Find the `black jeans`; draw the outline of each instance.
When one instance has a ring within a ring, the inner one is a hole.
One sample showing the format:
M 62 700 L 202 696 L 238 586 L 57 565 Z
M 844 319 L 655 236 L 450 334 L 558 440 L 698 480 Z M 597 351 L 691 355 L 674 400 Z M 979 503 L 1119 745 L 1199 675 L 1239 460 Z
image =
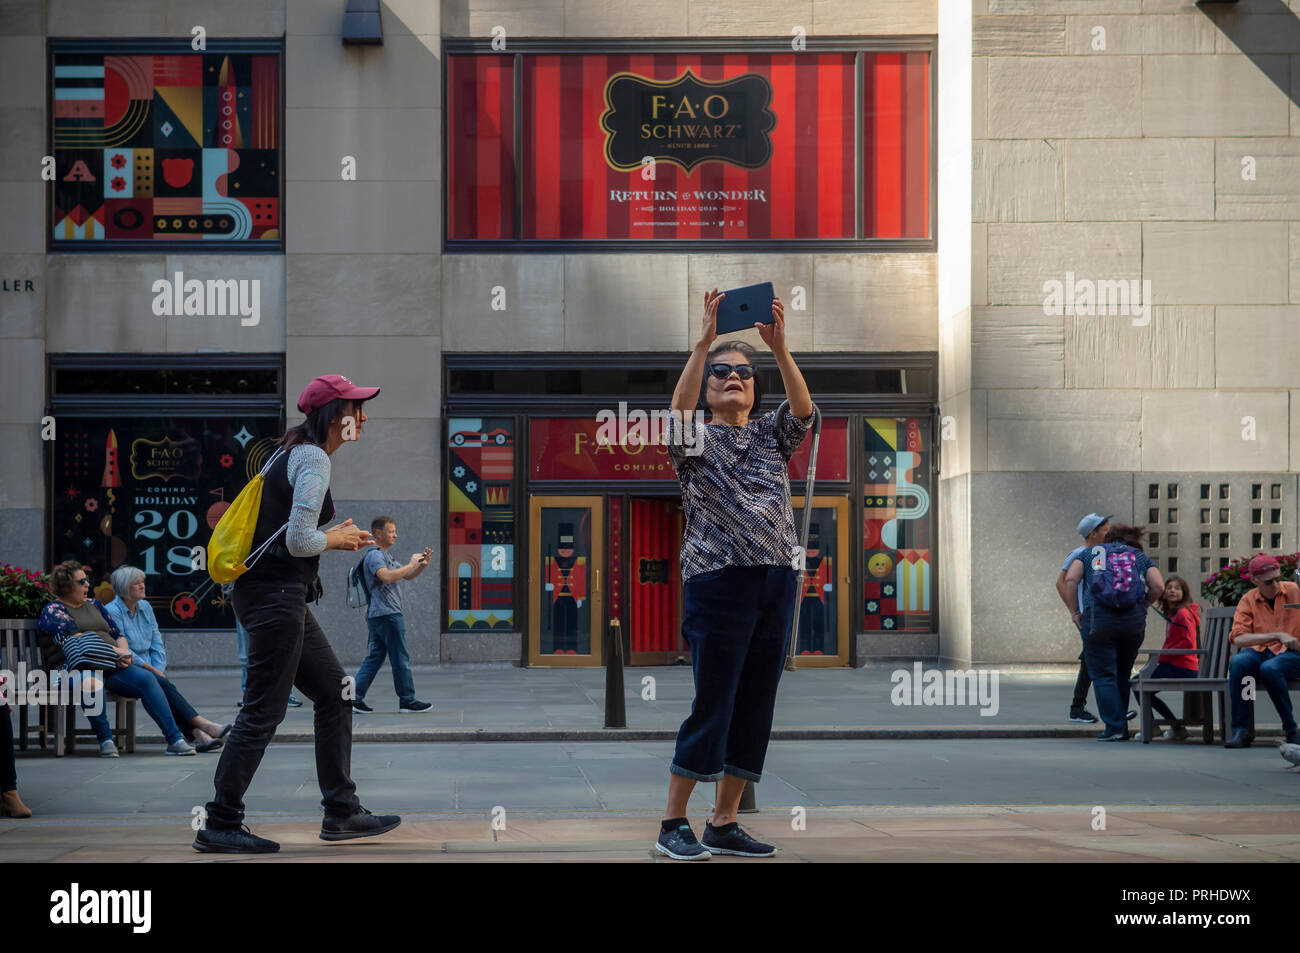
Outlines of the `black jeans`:
M 695 694 L 690 714 L 680 727 L 670 773 L 701 781 L 716 781 L 726 774 L 759 782 L 769 742 L 777 691 L 789 642 L 797 586 L 796 573 L 789 565 L 730 566 L 689 578 L 685 583 L 682 631 L 691 649 Z
M 0 704 L 0 723 L 0 745 L 3 749 L 0 753 L 0 792 L 6 792 L 16 790 L 16 766 L 9 706 Z
M 1098 621 L 1094 619 L 1085 637 L 1084 653 L 1100 715 L 1109 732 L 1128 734 L 1126 713 L 1130 695 L 1131 672 L 1145 634 L 1144 623 L 1122 620 L 1110 620 Z
M 342 819 L 352 815 L 359 806 L 350 772 L 352 717 L 351 703 L 343 698 L 344 670 L 306 603 L 308 587 L 300 582 L 270 583 L 261 580 L 237 581 L 232 596 L 234 611 L 249 633 L 248 673 L 244 703 L 224 747 L 214 778 L 215 798 L 206 805 L 208 827 L 215 829 L 233 829 L 244 821 L 244 795 L 278 726 L 285 716 L 290 691 L 294 687 L 314 703 L 315 760 L 325 815 Z

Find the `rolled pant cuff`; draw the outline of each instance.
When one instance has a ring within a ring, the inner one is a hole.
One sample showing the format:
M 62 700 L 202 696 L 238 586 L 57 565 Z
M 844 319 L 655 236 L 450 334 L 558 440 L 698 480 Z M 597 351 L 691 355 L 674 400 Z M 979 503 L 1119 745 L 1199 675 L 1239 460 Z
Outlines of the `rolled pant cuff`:
M 724 771 L 725 774 L 745 779 L 754 782 L 761 782 L 761 774 L 752 772 L 729 764 L 724 764 Z
M 702 774 L 694 772 L 680 766 L 674 762 L 670 764 L 670 773 L 698 781 L 717 781 L 721 779 L 726 772 L 722 771 L 708 774 Z

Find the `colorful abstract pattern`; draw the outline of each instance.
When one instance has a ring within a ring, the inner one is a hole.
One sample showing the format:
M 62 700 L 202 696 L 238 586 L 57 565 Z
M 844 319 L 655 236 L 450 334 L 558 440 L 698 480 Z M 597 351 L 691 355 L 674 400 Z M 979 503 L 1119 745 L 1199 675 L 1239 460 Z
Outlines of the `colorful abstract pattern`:
M 929 424 L 920 418 L 867 418 L 865 422 L 864 547 L 864 617 L 866 630 L 932 631 L 933 574 L 930 457 L 923 435 Z
M 514 528 L 515 524 L 513 491 L 514 461 L 514 418 L 454 418 L 449 421 L 447 517 L 448 523 L 448 552 L 446 562 L 448 577 L 448 629 L 453 631 L 470 629 L 513 631 Z
M 52 220 L 54 243 L 126 240 L 215 241 L 261 241 L 278 244 L 280 237 L 280 62 L 276 54 L 195 53 L 124 55 L 57 52 L 53 58 L 53 109 L 55 173 Z

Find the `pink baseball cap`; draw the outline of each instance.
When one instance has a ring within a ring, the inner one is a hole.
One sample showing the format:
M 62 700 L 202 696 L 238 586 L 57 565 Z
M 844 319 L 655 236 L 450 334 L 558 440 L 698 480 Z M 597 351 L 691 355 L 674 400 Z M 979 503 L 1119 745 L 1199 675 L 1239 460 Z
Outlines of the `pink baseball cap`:
M 1247 578 L 1254 578 L 1259 574 L 1278 567 L 1279 564 L 1275 558 L 1266 554 L 1258 554 L 1251 559 L 1247 567 Z
M 301 392 L 297 405 L 299 411 L 305 414 L 309 413 L 336 398 L 351 400 L 367 400 L 376 396 L 380 391 L 380 387 L 359 387 L 343 375 L 333 374 L 314 378 Z

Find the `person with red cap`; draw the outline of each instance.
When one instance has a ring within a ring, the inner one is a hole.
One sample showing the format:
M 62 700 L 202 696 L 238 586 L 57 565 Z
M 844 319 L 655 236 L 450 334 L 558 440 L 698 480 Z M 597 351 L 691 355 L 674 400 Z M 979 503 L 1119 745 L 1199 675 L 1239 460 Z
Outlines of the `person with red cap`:
M 284 719 L 291 688 L 295 687 L 314 703 L 315 759 L 324 812 L 320 838 L 332 841 L 383 834 L 399 825 L 399 816 L 375 816 L 360 805 L 350 773 L 353 707 L 344 696 L 345 672 L 307 604 L 322 595 L 318 571 L 320 553 L 327 549 L 355 551 L 374 542 L 370 534 L 348 520 L 325 527 L 336 516 L 329 488 L 332 453 L 360 436 L 367 417 L 361 405 L 379 393 L 379 387 L 359 387 L 340 374 L 314 378 L 303 391 L 296 406 L 307 418 L 282 436 L 266 473 L 251 552 L 260 554 L 234 584 L 231 604 L 249 634 L 248 676 L 244 704 L 229 735 L 214 777 L 215 795 L 193 845 L 199 852 L 270 853 L 280 849 L 276 842 L 253 835 L 244 824 L 244 796 L 278 724 Z
M 1300 743 L 1287 682 L 1300 676 L 1300 610 L 1285 607 L 1300 602 L 1300 587 L 1294 581 L 1282 581 L 1278 561 L 1268 554 L 1257 554 L 1248 563 L 1247 574 L 1254 587 L 1243 596 L 1237 606 L 1229 639 L 1240 650 L 1232 657 L 1229 666 L 1229 689 L 1232 735 L 1225 743 L 1226 748 L 1249 748 L 1254 738 L 1254 701 L 1244 697 L 1244 679 L 1249 676 L 1265 688 L 1281 718 L 1287 743 Z

